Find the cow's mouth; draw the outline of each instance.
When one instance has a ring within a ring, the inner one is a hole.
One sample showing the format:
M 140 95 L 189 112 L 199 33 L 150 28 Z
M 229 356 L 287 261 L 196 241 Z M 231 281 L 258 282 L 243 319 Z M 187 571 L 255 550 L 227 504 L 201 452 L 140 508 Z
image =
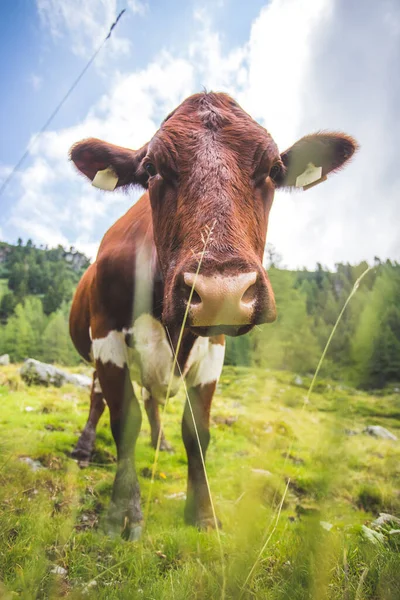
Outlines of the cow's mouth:
M 233 337 L 241 336 L 249 332 L 255 325 L 249 324 L 245 325 L 230 325 L 204 326 L 190 326 L 190 329 L 195 335 L 203 337 L 207 337 L 224 334 Z

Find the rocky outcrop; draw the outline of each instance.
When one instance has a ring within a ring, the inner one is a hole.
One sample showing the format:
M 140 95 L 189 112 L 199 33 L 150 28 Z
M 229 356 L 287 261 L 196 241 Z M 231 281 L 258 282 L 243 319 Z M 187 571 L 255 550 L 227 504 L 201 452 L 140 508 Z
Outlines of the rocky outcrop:
M 91 379 L 85 375 L 71 374 L 64 371 L 52 365 L 40 362 L 34 359 L 27 359 L 22 366 L 20 372 L 21 378 L 29 385 L 33 384 L 46 386 L 51 385 L 56 387 L 60 387 L 66 383 L 70 383 L 79 387 L 87 388 L 91 388 Z
M 397 440 L 397 437 L 392 433 L 390 431 L 383 427 L 378 425 L 373 425 L 375 426 L 367 426 L 364 430 L 363 432 L 367 434 L 372 436 L 377 437 L 384 439 L 389 439 L 395 441 Z
M 0 366 L 6 366 L 10 364 L 10 359 L 8 354 L 5 354 L 0 356 Z

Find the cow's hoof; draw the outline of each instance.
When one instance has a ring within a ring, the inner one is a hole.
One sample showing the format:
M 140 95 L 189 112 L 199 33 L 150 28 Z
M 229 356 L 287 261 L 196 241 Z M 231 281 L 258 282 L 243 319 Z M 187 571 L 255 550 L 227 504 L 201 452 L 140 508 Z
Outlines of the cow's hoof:
M 173 447 L 168 443 L 164 437 L 163 437 L 160 442 L 160 446 L 159 450 L 162 451 L 169 452 L 173 452 Z M 157 439 L 151 441 L 151 445 L 153 449 L 156 449 L 158 440 Z
M 212 529 L 222 529 L 222 523 L 218 518 L 214 519 L 213 513 L 209 513 L 197 514 L 186 507 L 185 514 L 185 520 L 186 524 L 191 525 L 196 527 L 200 530 L 205 531 Z
M 217 517 L 216 521 L 213 516 L 209 516 L 211 517 L 207 517 L 199 519 L 195 522 L 195 527 L 196 525 L 198 529 L 202 531 L 206 531 L 214 529 L 222 529 L 222 523 Z
M 171 452 L 173 452 L 173 447 L 169 444 L 165 438 L 161 440 L 160 445 L 160 451 Z
M 134 542 L 138 541 L 141 537 L 142 531 L 142 525 L 138 523 L 131 523 L 127 528 L 127 530 L 125 536 L 123 536 L 126 540 L 130 542 Z
M 91 452 L 89 452 L 85 449 L 77 447 L 75 447 L 71 452 L 70 454 L 71 458 L 72 458 L 78 461 L 80 467 L 82 465 L 79 463 L 86 463 L 86 464 L 82 466 L 88 466 L 91 456 Z
M 111 520 L 107 520 L 104 526 L 104 530 L 103 530 L 106 536 L 112 539 L 115 539 L 121 536 L 121 527 L 120 525 L 110 521 Z
M 141 537 L 143 526 L 139 523 L 133 523 L 127 524 L 121 532 L 121 525 L 108 521 L 105 527 L 105 533 L 109 538 L 114 539 L 121 537 L 124 541 L 134 542 L 138 541 Z

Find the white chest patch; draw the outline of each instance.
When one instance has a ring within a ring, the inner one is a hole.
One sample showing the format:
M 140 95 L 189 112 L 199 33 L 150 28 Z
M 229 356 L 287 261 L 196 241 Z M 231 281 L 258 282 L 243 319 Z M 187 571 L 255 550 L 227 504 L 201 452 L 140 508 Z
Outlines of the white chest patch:
M 171 376 L 174 360 L 173 353 L 168 341 L 164 326 L 151 315 L 144 314 L 137 319 L 131 329 L 120 332 L 111 330 L 106 337 L 93 340 L 92 345 L 93 358 L 104 363 L 110 362 L 121 368 L 128 364 L 132 380 L 144 388 L 159 402 L 165 401 L 168 388 L 170 384 L 170 396 L 175 395 L 179 389 L 180 378 L 175 375 Z M 221 373 L 224 360 L 225 346 L 218 344 L 213 344 L 209 339 L 200 337 L 195 342 L 189 356 L 184 372 L 188 387 L 203 385 L 218 380 Z M 132 337 L 132 347 L 126 346 L 125 337 L 129 333 Z
M 225 349 L 225 345 L 217 344 L 213 344 L 209 338 L 205 338 L 199 337 L 196 341 L 190 353 L 188 361 L 185 369 L 185 373 L 188 387 L 194 387 L 200 385 L 204 385 L 218 380 L 221 374 L 224 361 Z
M 128 348 L 129 358 L 129 365 L 132 379 L 148 390 L 157 401 L 162 402 L 165 400 L 169 384 L 171 379 L 170 396 L 175 395 L 179 388 L 180 382 L 180 378 L 174 375 L 171 376 L 174 360 L 173 353 L 168 341 L 165 329 L 161 323 L 150 315 L 144 314 L 139 317 L 135 322 L 130 332 L 133 340 L 133 348 Z

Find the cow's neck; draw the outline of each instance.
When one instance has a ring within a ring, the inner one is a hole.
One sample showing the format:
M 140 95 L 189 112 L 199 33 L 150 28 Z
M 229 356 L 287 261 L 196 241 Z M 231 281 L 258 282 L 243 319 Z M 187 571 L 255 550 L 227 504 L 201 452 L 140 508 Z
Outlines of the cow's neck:
M 142 295 L 146 297 L 146 290 L 151 291 L 151 300 L 149 308 L 149 299 L 147 294 L 147 301 L 142 299 L 140 292 L 136 292 L 133 301 L 132 325 L 142 313 L 150 313 L 152 317 L 163 324 L 169 344 L 175 352 L 180 337 L 181 323 L 170 324 L 167 328 L 162 322 L 162 316 L 164 300 L 164 280 L 159 261 L 153 235 L 152 228 L 147 226 L 142 245 L 135 251 L 141 258 L 137 261 L 137 265 L 143 263 L 140 274 L 135 283 L 134 289 L 143 291 Z M 178 349 L 178 362 L 181 367 L 185 365 L 193 345 L 198 337 L 185 328 Z M 151 221 L 151 206 L 147 195 L 141 199 L 142 230 L 143 225 Z M 134 207 L 130 216 L 134 224 L 136 217 Z M 175 374 L 179 377 L 179 365 L 175 370 Z M 132 235 L 137 236 L 136 226 Z

